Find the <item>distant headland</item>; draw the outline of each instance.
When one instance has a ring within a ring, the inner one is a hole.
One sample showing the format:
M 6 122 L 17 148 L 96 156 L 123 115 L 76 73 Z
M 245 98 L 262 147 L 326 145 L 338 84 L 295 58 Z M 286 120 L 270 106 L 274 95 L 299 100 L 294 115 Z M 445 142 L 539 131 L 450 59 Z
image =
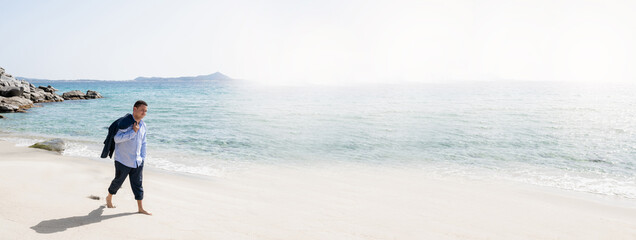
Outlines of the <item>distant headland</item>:
M 215 73 L 207 75 L 192 76 L 178 77 L 167 78 L 161 77 L 138 77 L 133 80 L 135 81 L 188 81 L 195 81 L 216 80 L 232 80 L 231 78 L 219 72 L 215 72 Z

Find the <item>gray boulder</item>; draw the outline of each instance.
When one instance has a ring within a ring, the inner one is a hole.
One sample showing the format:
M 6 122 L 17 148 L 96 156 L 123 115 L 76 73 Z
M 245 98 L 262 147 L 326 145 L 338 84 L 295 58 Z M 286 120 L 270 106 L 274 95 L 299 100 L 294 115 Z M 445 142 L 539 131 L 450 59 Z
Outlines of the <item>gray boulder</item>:
M 29 99 L 36 103 L 44 102 L 46 98 L 45 96 L 45 92 L 41 89 L 35 89 L 33 92 L 29 93 Z M 26 95 L 25 96 L 26 98 Z
M 85 97 L 87 98 L 85 99 L 92 99 L 103 98 L 100 93 L 96 92 L 97 91 L 88 90 Z
M 56 138 L 57 139 L 53 139 L 43 142 L 37 143 L 33 145 L 29 146 L 32 148 L 38 148 L 47 150 L 51 151 L 55 151 L 60 153 L 64 151 L 65 149 L 65 143 L 62 139 Z
M 49 102 L 57 102 L 64 101 L 64 99 L 60 96 L 54 93 L 48 92 L 40 88 L 35 88 L 33 92 L 26 94 L 23 95 L 24 97 L 29 99 L 36 103 Z
M 0 102 L 0 112 L 14 112 L 20 109 L 18 108 L 20 107 L 13 105 Z
M 65 100 L 59 95 L 55 94 L 51 94 L 52 96 L 52 100 L 56 102 L 61 102 Z
M 28 109 L 34 106 L 32 101 L 31 100 L 15 96 L 17 97 L 4 98 L 6 97 L 0 97 L 0 112 L 24 112 L 25 109 Z
M 56 89 L 50 85 L 46 86 L 48 87 L 40 86 L 38 86 L 38 89 L 41 89 L 45 91 L 46 92 L 51 93 L 55 93 L 55 92 L 59 90 L 57 89 Z
M 0 96 L 6 97 L 10 97 L 19 96 L 23 95 L 24 91 L 25 90 L 21 87 L 10 86 L 0 87 Z
M 64 92 L 62 96 L 64 100 L 73 100 L 86 99 L 86 94 L 78 90 L 72 90 L 74 91 Z
M 5 103 L 16 105 L 21 108 L 28 108 L 33 107 L 33 103 L 31 100 L 19 97 L 16 96 L 16 97 L 3 98 L 1 101 Z
M 12 77 L 12 76 L 5 73 L 6 74 L 0 75 L 0 87 L 16 87 L 21 88 L 25 92 L 30 92 L 32 88 L 30 83 L 27 82 L 23 80 L 18 80 Z

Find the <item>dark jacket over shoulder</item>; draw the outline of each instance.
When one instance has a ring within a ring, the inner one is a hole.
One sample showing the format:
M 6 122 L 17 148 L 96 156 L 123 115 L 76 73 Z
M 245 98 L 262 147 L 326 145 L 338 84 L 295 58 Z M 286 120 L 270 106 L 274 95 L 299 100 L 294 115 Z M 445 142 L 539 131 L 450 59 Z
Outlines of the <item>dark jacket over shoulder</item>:
M 105 145 L 101 154 L 101 158 L 112 157 L 115 147 L 114 137 L 119 129 L 125 129 L 131 126 L 135 121 L 131 114 L 126 114 L 126 115 L 116 120 L 110 125 L 107 136 L 104 142 Z

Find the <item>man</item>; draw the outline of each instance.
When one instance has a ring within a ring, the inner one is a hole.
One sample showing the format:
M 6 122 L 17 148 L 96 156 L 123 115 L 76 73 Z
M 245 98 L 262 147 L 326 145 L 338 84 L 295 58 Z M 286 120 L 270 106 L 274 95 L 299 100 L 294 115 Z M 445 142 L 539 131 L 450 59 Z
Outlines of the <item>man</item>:
M 143 198 L 142 175 L 143 168 L 146 155 L 146 125 L 142 120 L 146 115 L 148 107 L 145 101 L 140 100 L 134 103 L 132 117 L 134 121 L 131 126 L 122 129 L 118 129 L 113 139 L 115 143 L 115 148 L 114 152 L 115 158 L 115 177 L 112 181 L 108 191 L 109 193 L 106 199 L 108 208 L 112 208 L 116 207 L 112 203 L 112 196 L 116 194 L 126 178 L 129 177 L 130 185 L 138 205 L 138 212 L 143 214 L 152 215 L 143 208 L 142 203 Z

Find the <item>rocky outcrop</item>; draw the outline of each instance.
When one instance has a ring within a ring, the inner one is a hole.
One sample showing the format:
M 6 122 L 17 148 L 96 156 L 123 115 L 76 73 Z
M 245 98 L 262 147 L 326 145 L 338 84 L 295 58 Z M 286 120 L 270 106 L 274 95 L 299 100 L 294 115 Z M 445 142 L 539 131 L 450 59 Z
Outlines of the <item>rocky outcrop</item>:
M 4 69 L 0 68 L 0 112 L 23 112 L 27 109 L 33 107 L 35 103 L 59 101 L 63 101 L 63 99 L 54 93 L 48 93 L 41 89 L 36 88 L 31 84 L 23 80 L 18 80 L 6 73 Z
M 85 93 L 82 92 L 78 90 L 75 90 L 63 93 L 62 97 L 66 100 L 72 100 L 89 99 L 93 99 L 102 98 L 101 94 L 95 91 L 89 90 Z
M 71 91 L 63 93 L 62 97 L 66 100 L 73 100 L 86 99 L 86 95 L 82 92 L 78 90 L 75 90 Z
M 54 93 L 48 92 L 40 88 L 36 88 L 34 91 L 24 96 L 29 98 L 36 103 L 51 102 L 60 102 L 65 100 L 60 96 Z
M 56 138 L 57 139 L 52 139 L 47 141 L 34 144 L 29 147 L 32 148 L 36 148 L 43 149 L 51 151 L 62 152 L 65 150 L 65 143 L 62 139 Z
M 103 98 L 100 93 L 96 92 L 97 91 L 88 90 L 86 94 L 86 99 L 92 99 Z
M 0 112 L 23 112 L 27 109 L 33 107 L 34 103 L 57 102 L 61 102 L 65 100 L 90 99 L 103 98 L 99 93 L 90 90 L 85 94 L 81 92 L 72 94 L 69 95 L 68 99 L 55 93 L 58 90 L 51 86 L 50 85 L 46 87 L 42 86 L 36 87 L 28 82 L 23 80 L 18 80 L 6 73 L 4 69 L 0 67 Z

